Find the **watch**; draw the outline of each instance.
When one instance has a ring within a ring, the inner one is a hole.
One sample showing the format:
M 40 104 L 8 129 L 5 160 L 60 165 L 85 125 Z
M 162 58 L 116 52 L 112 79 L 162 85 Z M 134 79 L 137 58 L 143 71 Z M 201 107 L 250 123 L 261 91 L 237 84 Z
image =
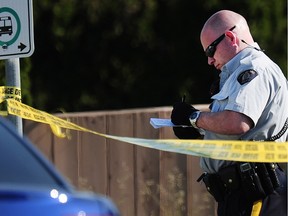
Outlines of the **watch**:
M 201 112 L 202 111 L 196 111 L 192 113 L 189 118 L 190 122 L 193 127 L 198 129 L 197 125 L 196 124 Z

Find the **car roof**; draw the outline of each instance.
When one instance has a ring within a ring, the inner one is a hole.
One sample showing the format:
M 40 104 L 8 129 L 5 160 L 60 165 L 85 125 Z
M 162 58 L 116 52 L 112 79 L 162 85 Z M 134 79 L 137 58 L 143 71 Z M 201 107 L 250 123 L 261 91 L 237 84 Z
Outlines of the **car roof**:
M 60 174 L 54 166 L 25 136 L 21 136 L 17 131 L 14 125 L 8 120 L 3 117 L 0 117 L 0 174 L 1 172 L 0 180 L 0 184 L 12 184 L 17 185 L 18 183 L 25 184 L 32 186 L 45 187 L 49 187 L 53 186 L 61 190 L 72 191 L 74 190 L 73 186 Z

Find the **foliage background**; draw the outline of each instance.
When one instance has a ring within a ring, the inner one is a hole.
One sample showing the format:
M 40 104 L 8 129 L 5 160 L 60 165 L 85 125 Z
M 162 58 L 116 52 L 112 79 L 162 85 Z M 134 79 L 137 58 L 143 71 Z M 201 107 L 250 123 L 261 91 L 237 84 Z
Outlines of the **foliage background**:
M 55 112 L 62 110 L 68 112 L 162 106 L 169 106 L 186 94 L 189 102 L 194 104 L 201 103 L 209 103 L 209 89 L 212 82 L 218 75 L 218 71 L 207 65 L 207 60 L 203 53 L 199 38 L 200 31 L 207 18 L 219 9 L 231 9 L 246 17 L 255 39 L 271 58 L 282 68 L 283 72 L 287 75 L 287 2 L 283 0 L 278 0 L 277 4 L 269 0 L 256 0 L 252 1 L 244 0 L 212 0 L 206 1 L 194 0 L 53 0 L 33 0 L 35 51 L 30 58 L 21 59 L 21 79 L 23 102 L 36 108 L 50 112 Z M 2 81 L 4 74 L 4 61 L 0 61 L 0 66 Z

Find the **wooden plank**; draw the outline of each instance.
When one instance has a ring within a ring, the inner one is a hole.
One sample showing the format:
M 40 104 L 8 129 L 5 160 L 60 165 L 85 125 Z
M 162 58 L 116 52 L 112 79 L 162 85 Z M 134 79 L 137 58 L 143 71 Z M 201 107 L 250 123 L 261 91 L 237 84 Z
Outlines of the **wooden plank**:
M 186 189 L 187 185 L 186 172 L 186 156 L 174 153 L 165 152 L 161 151 L 160 154 L 160 203 L 161 207 L 160 211 L 160 215 L 167 216 L 186 215 L 187 207 L 187 196 Z
M 187 186 L 187 180 L 186 159 L 186 155 L 180 154 L 161 151 L 160 154 L 160 206 L 161 204 L 160 215 L 163 216 L 170 216 L 187 215 L 187 192 L 186 194 Z M 161 129 L 160 138 L 163 139 L 176 138 L 171 127 L 166 127 Z M 170 118 L 171 112 L 160 112 L 160 118 Z
M 187 179 L 188 186 L 187 187 L 188 211 L 187 215 L 196 216 L 211 215 L 217 215 L 215 210 L 216 204 L 213 197 L 208 193 L 203 182 L 197 182 L 197 180 L 200 176 L 202 173 L 199 163 L 200 158 L 199 157 L 191 156 L 187 156 L 187 174 L 188 172 Z
M 49 125 L 32 121 L 28 120 L 23 120 L 23 134 L 46 156 L 49 161 L 54 162 L 54 156 L 53 141 L 52 143 L 53 136 L 51 132 L 51 129 Z
M 99 193 L 108 195 L 108 188 L 107 184 L 108 180 L 107 155 L 107 151 L 106 138 L 91 133 L 83 132 L 79 134 L 79 168 L 78 185 L 80 189 L 90 190 Z M 79 125 L 88 129 L 102 133 L 106 133 L 106 119 L 105 115 L 96 115 L 93 117 L 80 117 L 78 120 Z
M 134 166 L 135 162 L 134 153 L 135 146 L 131 144 L 124 143 L 119 141 L 109 139 L 107 140 L 108 166 L 109 177 L 108 188 L 110 197 L 115 201 L 122 215 L 129 216 L 135 216 L 135 208 L 134 185 L 135 185 L 134 180 L 135 169 Z M 127 114 L 115 115 L 107 115 L 107 125 L 108 127 L 107 132 L 112 135 L 120 136 L 124 136 L 133 137 L 133 118 L 132 114 L 128 113 Z
M 83 133 L 78 131 L 73 130 L 69 130 L 63 129 L 67 134 L 69 138 L 59 138 L 55 136 L 54 137 L 53 141 L 54 147 L 54 163 L 55 165 L 60 171 L 68 180 L 71 184 L 77 187 L 78 187 L 78 179 L 79 165 L 78 167 L 79 161 L 78 153 L 79 137 L 79 133 Z M 67 115 L 62 119 L 68 120 L 76 124 L 78 124 L 78 118 L 76 117 L 71 117 Z
M 141 147 L 136 147 L 136 156 L 135 173 L 136 171 L 135 180 L 135 191 L 136 213 L 137 216 L 158 216 L 160 213 L 160 209 L 159 202 L 160 204 L 159 181 L 159 151 L 154 149 Z M 159 129 L 154 129 L 150 124 L 150 117 L 159 117 L 158 112 L 144 112 L 140 113 L 134 113 L 134 137 L 140 138 L 155 139 L 159 138 Z

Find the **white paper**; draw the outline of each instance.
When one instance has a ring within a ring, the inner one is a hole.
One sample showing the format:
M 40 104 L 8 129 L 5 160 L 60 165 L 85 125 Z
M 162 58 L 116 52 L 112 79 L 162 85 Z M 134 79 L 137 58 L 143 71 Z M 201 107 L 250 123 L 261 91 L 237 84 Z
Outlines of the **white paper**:
M 163 127 L 191 127 L 193 126 L 183 125 L 174 125 L 171 121 L 171 119 L 155 118 L 150 118 L 150 124 L 156 129 Z
M 150 118 L 150 123 L 155 129 L 163 127 L 171 127 L 175 126 L 171 121 L 171 119 L 167 119 L 155 118 Z

